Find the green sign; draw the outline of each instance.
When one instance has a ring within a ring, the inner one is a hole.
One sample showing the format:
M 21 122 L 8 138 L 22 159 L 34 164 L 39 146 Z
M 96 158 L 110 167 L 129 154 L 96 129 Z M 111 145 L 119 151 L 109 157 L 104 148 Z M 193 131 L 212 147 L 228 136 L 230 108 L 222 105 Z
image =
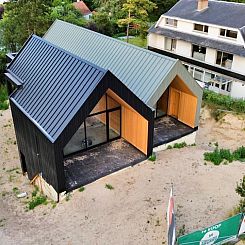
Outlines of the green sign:
M 239 214 L 237 215 L 232 217 L 226 220 L 199 231 L 197 231 L 188 235 L 182 236 L 178 238 L 178 244 L 181 245 L 188 245 L 186 244 L 195 245 L 203 245 L 222 244 L 226 243 L 230 241 L 236 240 L 239 230 L 243 214 Z

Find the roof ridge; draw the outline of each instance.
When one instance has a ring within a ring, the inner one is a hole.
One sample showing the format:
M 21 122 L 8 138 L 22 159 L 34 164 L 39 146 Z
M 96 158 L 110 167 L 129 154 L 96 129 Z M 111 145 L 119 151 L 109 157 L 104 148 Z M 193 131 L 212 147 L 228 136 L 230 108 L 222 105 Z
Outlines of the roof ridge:
M 72 57 L 89 65 L 90 66 L 91 66 L 104 73 L 106 73 L 108 70 L 101 67 L 95 64 L 72 53 L 52 43 L 45 39 L 38 36 L 34 34 L 33 34 L 30 39 L 33 38 L 34 38 L 38 39 L 47 44 L 63 52 Z
M 147 49 L 141 48 L 132 44 L 121 41 L 115 38 L 111 37 L 105 35 L 91 30 L 80 26 L 78 26 L 74 24 L 69 23 L 58 19 L 54 21 L 56 22 L 60 22 L 65 23 L 65 24 L 74 26 L 80 29 L 82 29 L 87 32 L 95 34 L 111 40 L 120 44 L 121 45 L 128 46 L 135 49 L 142 51 L 140 52 L 145 52 L 151 54 L 151 55 L 166 59 L 173 61 L 175 61 L 176 60 L 170 57 L 159 54 L 151 51 Z M 48 34 L 49 30 L 45 33 L 44 37 Z M 50 30 L 52 26 L 53 25 L 51 25 Z

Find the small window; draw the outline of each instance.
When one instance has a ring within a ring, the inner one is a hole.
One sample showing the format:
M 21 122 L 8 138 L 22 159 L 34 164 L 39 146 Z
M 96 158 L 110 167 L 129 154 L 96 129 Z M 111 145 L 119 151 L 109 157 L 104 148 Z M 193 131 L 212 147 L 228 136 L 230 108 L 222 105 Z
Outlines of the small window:
M 237 32 L 236 31 L 228 30 L 227 31 L 226 36 L 232 38 L 236 39 L 237 37 Z
M 220 35 L 223 36 L 225 36 L 226 30 L 225 29 L 221 29 L 220 31 Z
M 215 83 L 215 87 L 219 88 L 219 84 L 217 83 Z
M 176 49 L 176 39 L 166 38 L 165 39 L 165 50 L 171 51 L 175 51 Z
M 236 39 L 237 37 L 237 31 L 234 31 L 226 29 L 220 29 L 220 36 L 228 37 L 231 38 Z
M 166 18 L 166 23 L 165 21 L 166 25 L 168 25 L 172 26 L 177 27 L 177 20 L 176 19 Z
M 204 25 L 196 24 L 194 24 L 194 30 L 202 32 L 208 33 L 208 26 Z

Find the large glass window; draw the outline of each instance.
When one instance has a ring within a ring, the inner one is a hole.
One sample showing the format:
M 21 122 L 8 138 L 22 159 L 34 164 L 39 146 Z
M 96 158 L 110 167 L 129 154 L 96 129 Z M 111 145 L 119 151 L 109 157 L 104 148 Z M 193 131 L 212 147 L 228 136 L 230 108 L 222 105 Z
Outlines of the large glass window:
M 86 130 L 87 146 L 88 148 L 103 143 L 107 142 L 106 122 L 106 113 L 102 113 L 100 114 L 86 118 L 85 122 L 86 126 Z
M 65 156 L 73 153 L 81 151 L 112 140 L 120 138 L 121 132 L 121 108 L 119 103 L 106 94 L 102 97 L 93 110 L 90 114 L 82 124 L 65 147 L 64 146 L 63 152 Z
M 86 147 L 85 133 L 85 129 L 84 124 L 83 122 L 82 124 L 77 131 L 73 136 L 69 142 L 64 148 L 63 151 L 64 155 L 68 155 L 72 153 L 80 151 L 86 149 L 87 145 Z
M 192 57 L 199 60 L 204 61 L 205 61 L 206 49 L 206 48 L 201 46 L 195 45 L 193 45 L 192 53 Z
M 217 53 L 216 64 L 226 68 L 231 69 L 232 66 L 233 56 L 232 54 L 224 53 L 226 52 L 217 51 Z

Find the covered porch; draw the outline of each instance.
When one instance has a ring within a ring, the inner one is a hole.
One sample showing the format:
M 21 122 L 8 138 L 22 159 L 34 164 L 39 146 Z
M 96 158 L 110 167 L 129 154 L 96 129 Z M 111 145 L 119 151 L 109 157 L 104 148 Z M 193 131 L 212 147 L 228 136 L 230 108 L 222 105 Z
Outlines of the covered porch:
M 71 191 L 82 186 L 90 183 L 100 178 L 122 169 L 133 165 L 147 158 L 144 154 L 137 149 L 121 138 L 112 142 L 94 148 L 77 154 L 64 159 L 64 169 L 66 184 L 66 190 Z
M 166 144 L 171 142 L 177 139 L 179 139 L 189 134 L 190 134 L 197 130 L 194 128 L 192 128 L 172 117 L 166 115 L 166 116 L 159 118 L 155 120 L 154 129 L 154 135 L 153 146 L 156 147 L 160 145 Z

